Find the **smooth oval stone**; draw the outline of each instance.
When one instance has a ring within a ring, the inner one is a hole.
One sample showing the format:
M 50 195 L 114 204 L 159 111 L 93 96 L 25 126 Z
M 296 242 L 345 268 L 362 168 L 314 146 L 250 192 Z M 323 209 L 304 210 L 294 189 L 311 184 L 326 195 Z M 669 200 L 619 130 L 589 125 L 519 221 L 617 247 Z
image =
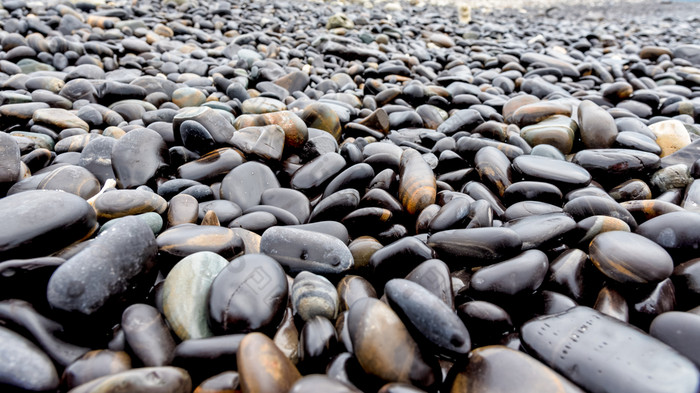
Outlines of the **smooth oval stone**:
M 32 118 L 33 121 L 38 124 L 43 124 L 59 130 L 70 128 L 78 128 L 82 129 L 86 132 L 90 130 L 89 125 L 83 120 L 76 115 L 64 109 L 54 108 L 49 108 L 45 109 L 38 109 L 34 111 Z
M 199 211 L 197 199 L 190 195 L 184 194 L 178 194 L 169 201 L 169 206 L 167 215 L 168 225 L 171 227 L 181 224 L 188 223 L 196 223 Z
M 47 298 L 53 308 L 81 315 L 91 315 L 118 305 L 123 301 L 122 297 L 136 296 L 140 291 L 134 290 L 144 286 L 143 282 L 153 267 L 156 254 L 158 250 L 153 232 L 145 222 L 135 217 L 126 217 L 99 235 L 81 251 L 69 259 L 56 270 L 49 281 L 47 288 Z
M 147 183 L 161 170 L 167 166 L 167 147 L 162 137 L 155 131 L 148 129 L 136 129 L 127 133 L 114 144 L 112 155 L 112 166 L 117 179 L 124 188 L 133 188 Z
M 212 283 L 208 301 L 209 309 L 210 326 L 217 333 L 245 333 L 255 331 L 273 331 L 282 318 L 288 300 L 288 286 L 286 276 L 281 266 L 273 259 L 265 255 L 253 254 L 239 257 L 230 262 L 216 277 Z
M 112 190 L 99 195 L 94 201 L 94 206 L 97 213 L 97 217 L 101 219 L 112 219 L 132 215 L 154 212 L 160 214 L 164 213 L 168 206 L 166 201 L 157 194 L 141 190 Z
M 69 389 L 70 389 L 104 376 L 116 374 L 131 369 L 131 359 L 127 353 L 123 351 L 112 351 L 107 349 L 90 351 L 67 367 L 64 372 L 62 378 L 62 382 Z
M 368 297 L 377 298 L 377 292 L 368 280 L 360 276 L 354 275 L 346 275 L 338 282 L 337 286 L 338 298 L 339 296 L 340 311 L 347 311 L 354 302 L 362 298 Z
M 533 156 L 523 155 L 516 157 L 513 161 L 513 169 L 526 180 L 540 181 L 550 183 L 556 186 L 564 192 L 576 188 L 587 186 L 591 182 L 591 177 L 590 173 L 580 166 L 569 162 L 538 156 Z M 517 175 L 514 172 L 514 181 Z
M 447 135 L 451 135 L 461 130 L 467 131 L 471 131 L 484 122 L 484 120 L 480 113 L 474 109 L 461 109 L 456 111 L 446 120 L 437 127 L 437 131 Z
M 350 188 L 356 189 L 359 192 L 363 193 L 375 175 L 371 166 L 365 163 L 361 163 L 351 166 L 336 176 L 327 186 L 324 191 L 323 196 L 324 198 L 340 190 Z
M 521 128 L 536 124 L 549 118 L 556 115 L 567 116 L 567 117 L 571 115 L 572 111 L 571 105 L 554 101 L 538 101 L 534 102 L 526 103 L 514 110 L 509 121 Z
M 691 313 L 675 311 L 671 311 L 658 315 L 653 321 L 649 330 L 650 335 L 656 338 L 670 346 L 692 361 L 697 367 L 700 363 L 700 316 Z
M 216 214 L 216 216 L 221 226 L 227 226 L 234 219 L 238 217 L 242 214 L 242 211 L 238 205 L 230 201 L 224 200 L 213 200 L 199 203 L 199 208 L 198 219 L 203 220 L 206 214 L 211 211 Z
M 482 268 L 472 275 L 470 282 L 470 289 L 476 293 L 483 294 L 512 296 L 529 294 L 537 290 L 544 280 L 546 274 L 549 266 L 547 256 L 542 251 L 536 250 L 528 250 L 510 259 Z
M 261 114 L 273 112 L 283 111 L 287 109 L 283 102 L 272 98 L 266 97 L 254 97 L 244 100 L 241 106 L 241 109 L 244 114 Z
M 210 251 L 220 255 L 225 258 L 230 259 L 238 255 L 244 251 L 242 239 L 232 230 L 227 228 L 212 226 L 201 226 L 193 224 L 182 224 L 162 232 L 156 239 L 158 244 L 159 252 L 163 255 L 175 258 L 182 258 L 201 251 Z
M 300 379 L 290 388 L 289 393 L 319 393 L 323 392 L 328 393 L 357 393 L 362 392 L 358 389 L 348 385 L 334 378 L 320 374 L 309 374 Z
M 501 342 L 505 335 L 511 332 L 513 328 L 513 324 L 509 315 L 504 309 L 492 303 L 478 300 L 465 302 L 457 308 L 457 314 L 464 324 L 469 326 L 471 339 L 474 346 L 482 346 L 489 345 Z
M 261 204 L 279 207 L 291 213 L 301 222 L 306 222 L 309 217 L 311 212 L 311 208 L 309 200 L 304 194 L 299 191 L 286 188 L 272 188 L 264 191 L 261 195 Z
M 654 139 L 642 133 L 631 131 L 623 131 L 618 133 L 616 140 L 616 144 L 623 148 L 638 150 L 660 155 L 662 151 Z
M 481 149 L 476 153 L 474 161 L 476 169 L 482 181 L 492 189 L 499 196 L 503 198 L 506 188 L 512 184 L 511 164 L 509 159 L 499 150 L 490 146 Z
M 368 262 L 373 269 L 373 281 L 376 282 L 378 288 L 382 288 L 385 282 L 392 278 L 401 278 L 415 267 L 426 260 L 434 258 L 434 252 L 426 244 L 414 237 L 407 237 L 397 240 L 373 253 Z
M 221 198 L 235 203 L 243 210 L 260 204 L 261 196 L 263 192 L 269 189 L 281 187 L 279 182 L 270 168 L 258 162 L 249 161 L 241 164 L 232 169 L 224 178 L 221 184 Z
M 590 242 L 589 253 L 590 259 L 600 271 L 608 277 L 620 283 L 649 284 L 655 284 L 669 277 L 673 270 L 673 261 L 671 257 L 661 246 L 646 238 L 634 233 L 619 231 L 600 233 Z
M 299 361 L 299 332 L 295 324 L 295 320 L 293 311 L 291 307 L 287 307 L 282 321 L 279 325 L 273 337 L 273 340 L 276 345 L 293 364 L 297 364 Z
M 557 213 L 546 214 L 529 216 L 510 221 L 504 226 L 516 232 L 522 242 L 522 249 L 527 250 L 541 247 L 562 241 L 567 234 L 576 228 L 576 223 L 568 214 Z
M 536 201 L 521 201 L 513 204 L 505 210 L 503 218 L 508 221 L 520 219 L 525 217 L 556 213 L 564 212 L 562 208 L 552 204 Z
M 303 111 L 298 116 L 304 121 L 308 128 L 313 128 L 325 131 L 331 135 L 336 141 L 340 141 L 342 126 L 338 115 L 330 105 L 319 102 L 314 102 L 305 107 Z
M 327 365 L 335 354 L 336 355 L 339 348 L 337 334 L 333 323 L 324 317 L 316 316 L 306 321 L 300 333 L 299 346 L 299 367 L 306 374 L 317 372 L 325 371 Z
M 476 266 L 492 263 L 506 258 L 515 254 L 521 250 L 522 242 L 516 232 L 507 228 L 474 228 L 470 229 L 461 229 L 442 231 L 429 236 L 427 245 L 433 249 L 443 261 L 460 266 Z
M 0 325 L 0 383 L 13 387 L 33 391 L 46 391 L 58 389 L 59 379 L 55 368 L 48 356 L 31 342 L 17 333 Z
M 95 212 L 85 200 L 75 195 L 59 191 L 35 190 L 13 195 L 0 199 L 0 215 L 3 219 L 5 224 L 0 231 L 0 260 L 7 260 L 15 258 L 29 258 L 52 253 L 80 240 L 88 237 L 97 229 L 97 225 Z
M 182 108 L 187 107 L 196 107 L 202 105 L 206 100 L 206 96 L 198 89 L 190 87 L 183 87 L 175 90 L 172 95 L 172 102 L 178 106 Z
M 144 367 L 121 372 L 116 374 L 106 376 L 99 378 L 77 387 L 71 390 L 72 393 L 95 393 L 99 392 L 110 393 L 116 393 L 120 391 L 127 391 L 135 393 L 145 393 L 149 392 L 158 393 L 182 393 L 191 392 L 192 388 L 192 384 L 190 376 L 185 369 L 173 367 Z
M 601 215 L 608 216 L 622 220 L 633 230 L 637 228 L 637 223 L 631 213 L 618 203 L 605 194 L 601 194 L 605 196 L 586 195 L 574 198 L 564 205 L 564 212 L 572 216 L 575 220 L 579 221 L 585 218 L 596 215 Z
M 326 234 L 301 229 L 275 226 L 268 229 L 263 233 L 260 243 L 261 252 L 275 259 L 287 270 L 292 273 L 307 271 L 318 274 L 340 274 L 353 267 L 353 257 L 345 243 L 336 237 Z
M 362 369 L 368 374 L 376 376 L 388 382 L 403 382 L 410 383 L 423 388 L 429 388 L 437 382 L 434 368 L 422 354 L 417 344 L 411 337 L 407 329 L 398 316 L 391 308 L 379 300 L 371 298 L 365 298 L 357 301 L 351 306 L 347 319 L 348 326 L 354 353 Z
M 431 351 L 454 357 L 465 355 L 471 350 L 471 341 L 467 329 L 451 308 L 439 298 L 422 286 L 409 280 L 399 279 L 392 279 L 385 285 L 385 294 L 389 304 L 408 328 L 414 333 L 414 337 L 420 337 L 430 344 Z
M 548 183 L 532 181 L 520 181 L 513 184 L 506 188 L 504 195 L 504 203 L 509 206 L 515 203 L 525 201 L 537 201 L 547 203 L 554 205 L 560 205 L 563 197 L 562 192 L 555 186 Z
M 153 367 L 169 365 L 172 361 L 175 347 L 175 343 L 169 329 L 158 310 L 152 306 L 142 303 L 138 303 L 130 306 L 123 312 L 121 322 L 121 328 L 124 333 L 126 342 L 129 348 L 146 367 Z
M 585 100 L 578 106 L 578 121 L 580 129 L 580 134 L 583 144 L 589 149 L 606 148 L 611 147 L 614 142 L 618 132 L 617 127 L 613 118 L 608 112 L 591 101 Z
M 582 150 L 573 157 L 572 163 L 579 165 L 588 171 L 597 181 L 602 182 L 606 180 L 611 181 L 617 181 L 642 175 L 644 172 L 651 171 L 659 165 L 660 159 L 656 154 L 636 150 L 622 149 L 591 149 L 589 150 Z
M 197 339 L 209 337 L 213 335 L 208 325 L 208 295 L 213 281 L 220 271 L 224 269 L 229 262 L 224 258 L 212 252 L 203 251 L 189 255 L 178 262 L 169 272 L 164 282 L 162 290 L 162 307 L 163 313 L 171 328 L 181 340 Z
M 574 120 L 567 116 L 559 115 L 554 115 L 539 122 L 522 128 L 520 135 L 529 145 L 533 147 L 541 145 L 550 145 L 554 147 L 563 154 L 569 154 L 573 147 L 575 136 L 578 130 L 578 126 Z
M 583 392 L 580 388 L 553 370 L 527 354 L 499 345 L 494 345 L 474 349 L 470 354 L 469 363 L 462 367 L 452 383 L 450 392 L 454 393 L 461 392 L 470 392 L 481 393 L 501 391 L 518 391 L 524 386 L 536 386 L 537 392 L 566 393 L 576 393 Z
M 422 156 L 415 150 L 409 148 L 402 153 L 400 162 L 399 187 L 399 199 L 407 212 L 412 215 L 417 215 L 427 206 L 435 202 L 437 190 L 435 177 L 429 165 L 424 161 Z
M 608 193 L 614 199 L 619 202 L 631 200 L 640 200 L 651 199 L 652 195 L 652 191 L 644 181 L 636 179 L 631 179 L 611 189 Z
M 238 371 L 240 376 L 242 391 L 248 393 L 286 393 L 302 376 L 297 369 L 276 346 L 272 340 L 260 333 L 251 333 L 246 335 L 242 341 L 237 355 Z
M 637 228 L 636 233 L 650 239 L 664 248 L 679 261 L 684 261 L 697 256 L 700 248 L 700 233 L 697 229 L 700 224 L 700 213 L 692 212 L 671 212 L 651 219 L 642 224 Z
M 220 180 L 234 168 L 246 161 L 241 151 L 231 148 L 222 148 L 211 151 L 204 156 L 193 161 L 184 164 L 178 167 L 178 174 L 180 178 L 203 182 L 212 182 Z
M 308 162 L 296 171 L 292 176 L 290 183 L 292 188 L 300 191 L 310 197 L 320 193 L 331 180 L 335 176 L 342 171 L 346 164 L 345 160 L 340 154 L 333 152 L 329 152 L 321 155 Z
M 329 320 L 335 320 L 339 310 L 339 301 L 338 292 L 330 281 L 322 276 L 311 273 L 307 271 L 301 271 L 295 278 L 291 290 L 291 301 L 294 313 L 307 322 L 316 317 L 323 317 Z
M 650 125 L 649 128 L 656 137 L 656 142 L 662 150 L 660 157 L 665 157 L 674 153 L 691 144 L 690 136 L 683 123 L 678 120 L 664 120 Z
M 700 375 L 697 368 L 688 360 L 666 345 L 639 330 L 587 307 L 579 306 L 560 314 L 536 318 L 524 324 L 521 329 L 521 338 L 525 346 L 545 363 L 587 390 L 593 392 L 695 392 L 700 386 Z

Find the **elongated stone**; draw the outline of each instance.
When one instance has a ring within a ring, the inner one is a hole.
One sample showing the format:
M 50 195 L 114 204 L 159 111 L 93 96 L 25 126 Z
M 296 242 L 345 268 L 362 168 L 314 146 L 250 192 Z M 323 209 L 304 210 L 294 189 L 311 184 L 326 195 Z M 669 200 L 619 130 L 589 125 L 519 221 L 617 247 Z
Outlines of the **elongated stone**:
M 145 393 L 149 392 L 158 393 L 184 393 L 191 392 L 192 388 L 192 384 L 190 376 L 185 369 L 173 367 L 144 367 L 125 371 L 115 374 L 102 377 L 79 386 L 70 391 L 73 393 L 87 393 L 129 391 L 135 393 Z
M 152 367 L 169 365 L 172 361 L 175 347 L 175 343 L 168 327 L 162 317 L 161 313 L 155 307 L 142 303 L 138 303 L 130 306 L 123 312 L 121 322 L 121 327 L 124 332 L 126 342 L 129 348 L 144 365 L 148 367 Z
M 239 366 L 238 370 L 240 375 L 242 391 L 246 393 L 286 393 L 302 376 L 297 369 L 275 345 L 273 341 L 261 333 L 249 333 L 241 342 L 237 357 Z
M 181 340 L 205 338 L 213 335 L 208 325 L 207 300 L 211 284 L 220 271 L 228 264 L 227 260 L 215 253 L 203 251 L 191 255 L 180 260 L 168 274 L 163 285 L 162 304 L 162 310 L 170 326 Z
M 181 258 L 202 251 L 208 251 L 216 253 L 225 258 L 230 259 L 245 251 L 242 239 L 231 229 L 227 228 L 212 226 L 201 226 L 193 224 L 183 224 L 167 230 L 161 233 L 156 240 L 159 250 L 161 254 L 175 258 Z
M 49 281 L 47 289 L 47 298 L 53 308 L 83 316 L 89 316 L 101 310 L 119 306 L 123 297 L 136 296 L 143 288 L 145 279 L 153 267 L 157 249 L 155 238 L 151 229 L 144 221 L 134 217 L 127 217 L 101 234 L 84 249 L 57 268 Z
M 521 250 L 522 242 L 517 233 L 510 229 L 504 228 L 473 228 L 442 231 L 429 236 L 427 244 L 435 251 L 442 260 L 461 266 L 468 265 L 476 266 L 493 263 L 513 255 Z
M 700 386 L 700 374 L 694 364 L 663 343 L 631 326 L 586 307 L 579 306 L 560 314 L 536 318 L 524 324 L 521 329 L 521 338 L 526 347 L 545 363 L 587 390 L 593 392 L 695 392 Z
M 167 201 L 157 194 L 141 190 L 114 190 L 101 194 L 94 200 L 94 207 L 98 218 L 103 219 L 111 219 L 152 212 L 160 214 L 164 213 L 168 206 Z
M 572 163 L 567 162 L 544 157 L 523 155 L 515 158 L 513 162 L 513 169 L 526 180 L 530 180 L 547 182 L 553 184 L 565 192 L 574 188 L 583 187 L 587 186 L 591 182 L 591 177 L 590 173 L 580 166 Z
M 275 226 L 268 229 L 263 233 L 260 243 L 261 252 L 277 260 L 284 268 L 292 273 L 303 271 L 308 271 L 318 274 L 339 274 L 348 270 L 353 266 L 353 257 L 347 246 L 339 239 L 331 235 L 299 229 Z
M 357 301 L 351 306 L 347 319 L 348 326 L 354 353 L 362 369 L 367 373 L 378 377 L 388 382 L 407 382 L 425 388 L 431 387 L 437 382 L 434 368 L 424 356 L 404 325 L 394 311 L 388 306 L 377 299 L 365 298 Z
M 578 118 L 581 138 L 584 145 L 589 149 L 604 148 L 610 147 L 614 142 L 618 132 L 614 119 L 608 112 L 591 101 L 585 100 L 578 106 Z
M 435 176 L 428 165 L 417 151 L 413 149 L 407 149 L 402 153 L 400 162 L 399 199 L 407 212 L 412 215 L 417 215 L 427 206 L 434 203 L 437 193 Z
M 671 212 L 651 219 L 642 224 L 637 228 L 636 232 L 658 244 L 680 261 L 684 261 L 698 255 L 698 250 L 700 250 L 700 232 L 696 230 L 700 224 L 700 213 L 687 211 L 683 212 Z
M 471 348 L 471 342 L 469 333 L 463 323 L 457 316 L 450 307 L 425 288 L 414 282 L 402 279 L 392 279 L 385 285 L 385 293 L 389 304 L 409 329 L 415 333 L 414 337 L 419 337 L 428 342 L 432 351 L 457 357 L 467 354 Z

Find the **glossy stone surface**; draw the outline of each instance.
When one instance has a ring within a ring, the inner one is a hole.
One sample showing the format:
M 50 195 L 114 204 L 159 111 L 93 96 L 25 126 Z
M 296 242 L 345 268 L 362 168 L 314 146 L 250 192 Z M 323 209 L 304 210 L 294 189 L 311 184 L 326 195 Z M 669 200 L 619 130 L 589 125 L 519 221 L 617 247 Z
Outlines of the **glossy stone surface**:
M 53 308 L 79 315 L 88 316 L 105 308 L 113 307 L 122 301 L 121 297 L 138 295 L 134 289 L 144 285 L 140 282 L 147 276 L 153 267 L 157 249 L 155 238 L 149 226 L 143 221 L 134 217 L 129 217 L 122 220 L 100 235 L 85 248 L 56 269 L 48 283 L 47 298 Z
M 85 200 L 75 195 L 57 191 L 37 190 L 9 196 L 0 200 L 0 212 L 6 224 L 0 232 L 0 259 L 6 260 L 19 257 L 23 258 L 48 254 L 89 236 L 97 229 L 95 212 Z
M 294 313 L 307 322 L 316 317 L 321 317 L 331 320 L 335 320 L 339 310 L 339 299 L 337 290 L 329 280 L 322 276 L 311 273 L 307 271 L 301 271 L 294 279 L 291 291 L 291 301 Z
M 621 231 L 614 231 L 598 234 L 591 242 L 589 249 L 591 260 L 601 272 L 610 278 L 620 283 L 649 284 L 654 284 L 670 276 L 673 270 L 673 261 L 670 255 L 659 245 L 637 234 Z
M 460 229 L 443 231 L 431 235 L 428 239 L 428 246 L 435 250 L 439 257 L 446 262 L 453 262 L 460 265 L 475 265 L 492 263 L 517 253 L 522 248 L 522 242 L 515 231 L 505 228 L 476 228 L 472 229 Z
M 238 370 L 240 376 L 242 391 L 248 393 L 286 393 L 301 376 L 296 368 L 275 345 L 272 340 L 260 333 L 249 333 L 241 342 L 237 357 L 239 366 Z
M 676 392 L 695 392 L 700 384 L 700 376 L 698 370 L 691 362 L 663 343 L 628 325 L 586 307 L 575 307 L 565 313 L 537 318 L 526 323 L 521 329 L 521 335 L 524 345 L 545 363 L 588 390 L 595 392 L 658 392 L 672 390 Z
M 353 263 L 352 255 L 345 243 L 333 236 L 301 229 L 276 226 L 264 231 L 260 243 L 261 252 L 273 258 L 289 271 L 294 273 L 306 270 L 319 274 L 339 274 L 351 268 Z
M 358 300 L 351 306 L 348 316 L 348 326 L 355 355 L 364 371 L 386 381 L 403 382 L 411 383 L 420 387 L 430 387 L 436 383 L 436 376 L 433 367 L 422 354 L 417 345 L 400 319 L 388 306 L 376 299 L 367 298 Z
M 193 224 L 183 224 L 167 230 L 161 233 L 157 238 L 157 243 L 159 251 L 162 255 L 174 258 L 181 258 L 202 251 L 208 251 L 216 253 L 225 258 L 230 259 L 244 252 L 244 245 L 243 241 L 232 229 L 213 226 L 201 226 Z
M 107 392 L 117 392 L 123 389 L 136 393 L 154 392 L 155 393 L 183 393 L 192 391 L 192 383 L 189 375 L 184 369 L 173 367 L 144 367 L 121 372 L 116 374 L 102 377 L 72 389 L 71 392 L 76 393 Z
M 288 293 L 287 279 L 281 266 L 273 259 L 264 255 L 252 254 L 239 257 L 230 262 L 216 277 L 212 283 L 208 298 L 210 325 L 215 333 L 245 333 L 255 331 L 272 331 L 281 320 L 287 303 Z
M 459 371 L 452 383 L 450 392 L 482 392 L 505 391 L 516 391 L 521 389 L 525 386 L 536 387 L 538 391 L 545 392 L 569 393 L 582 392 L 580 388 L 559 374 L 529 355 L 500 345 L 493 345 L 475 349 L 470 354 L 469 363 Z
M 400 163 L 399 199 L 406 210 L 410 214 L 418 214 L 427 206 L 435 202 L 436 192 L 435 178 L 430 168 L 417 151 L 409 149 L 402 153 Z
M 62 382 L 70 389 L 101 377 L 114 374 L 131 369 L 131 359 L 127 353 L 122 351 L 113 351 L 105 349 L 91 351 L 87 353 L 82 357 L 74 362 L 65 369 L 62 378 Z
M 175 344 L 168 327 L 162 317 L 161 313 L 156 309 L 150 305 L 137 303 L 128 307 L 122 314 L 121 327 L 124 332 L 126 342 L 129 348 L 140 361 L 147 367 L 152 367 L 169 365 L 172 361 Z
M 464 325 L 451 308 L 425 288 L 418 284 L 411 281 L 400 279 L 392 279 L 385 285 L 385 293 L 388 303 L 407 326 L 411 330 L 419 337 L 433 345 L 436 352 L 458 357 L 467 354 L 471 348 L 471 343 L 469 333 Z
M 204 251 L 189 255 L 178 262 L 170 271 L 163 284 L 162 307 L 163 313 L 171 329 L 183 340 L 205 338 L 213 335 L 208 325 L 207 301 L 210 288 L 212 283 L 221 270 L 228 266 L 228 261 L 215 253 Z
M 700 335 L 700 316 L 690 313 L 675 311 L 671 311 L 658 315 L 653 321 L 650 327 L 649 334 L 670 346 L 688 358 L 697 366 L 700 362 L 700 352 L 698 348 L 698 335 Z

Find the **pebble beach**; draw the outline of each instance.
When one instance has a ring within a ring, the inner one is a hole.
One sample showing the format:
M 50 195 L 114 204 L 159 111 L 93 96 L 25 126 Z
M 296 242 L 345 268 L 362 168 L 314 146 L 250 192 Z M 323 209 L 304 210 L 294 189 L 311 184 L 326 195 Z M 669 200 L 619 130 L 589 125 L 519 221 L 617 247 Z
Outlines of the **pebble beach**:
M 141 393 L 355 393 L 486 392 L 698 393 L 700 387 L 700 1 L 413 0 L 407 1 L 1 0 L 0 5 L 0 392 Z

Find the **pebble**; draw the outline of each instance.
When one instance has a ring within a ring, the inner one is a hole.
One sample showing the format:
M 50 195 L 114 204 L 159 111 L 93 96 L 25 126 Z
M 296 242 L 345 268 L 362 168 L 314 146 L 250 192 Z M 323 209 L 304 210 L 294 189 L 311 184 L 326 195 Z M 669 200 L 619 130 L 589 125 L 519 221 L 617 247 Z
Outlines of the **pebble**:
M 536 4 L 485 7 L 394 1 L 382 4 L 277 2 L 232 3 L 179 0 L 135 2 L 97 0 L 43 4 L 14 0 L 3 2 L 0 50 L 0 216 L 8 222 L 0 232 L 0 321 L 9 335 L 0 350 L 32 358 L 11 374 L 10 390 L 139 391 L 361 391 L 398 392 L 520 389 L 522 384 L 560 391 L 683 391 L 657 381 L 664 376 L 693 392 L 693 339 L 698 303 L 697 277 L 700 133 L 698 20 L 692 3 L 574 3 L 563 9 Z M 567 347 L 571 334 L 531 337 L 528 326 L 569 316 L 588 306 L 619 321 L 578 340 L 596 339 L 591 345 Z M 636 355 L 627 338 L 655 343 L 654 335 L 678 351 L 660 366 L 638 365 L 656 358 Z M 25 347 L 12 331 L 30 339 L 35 347 Z M 40 377 L 32 377 L 31 363 L 45 371 Z

